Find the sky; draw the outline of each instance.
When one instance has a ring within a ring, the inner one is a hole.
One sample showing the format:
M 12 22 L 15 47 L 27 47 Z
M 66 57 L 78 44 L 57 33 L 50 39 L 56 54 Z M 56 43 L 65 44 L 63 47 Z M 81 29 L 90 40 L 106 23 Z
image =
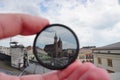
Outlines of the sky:
M 103 46 L 114 43 L 119 42 L 120 42 L 120 4 L 120 0 L 28 0 L 0 0 L 0 13 L 23 13 L 39 16 L 46 18 L 50 21 L 50 24 L 58 23 L 63 24 L 71 28 L 77 35 L 79 39 L 80 47 L 87 46 L 95 46 L 100 47 L 98 46 Z M 32 45 L 34 40 L 35 35 L 26 37 L 27 36 L 22 36 L 18 35 L 18 36 L 12 38 L 11 40 L 14 41 L 19 41 L 21 45 L 22 44 L 26 46 Z M 4 40 L 0 40 L 0 45 L 3 46 L 8 46 L 9 44 L 10 39 L 6 39 Z

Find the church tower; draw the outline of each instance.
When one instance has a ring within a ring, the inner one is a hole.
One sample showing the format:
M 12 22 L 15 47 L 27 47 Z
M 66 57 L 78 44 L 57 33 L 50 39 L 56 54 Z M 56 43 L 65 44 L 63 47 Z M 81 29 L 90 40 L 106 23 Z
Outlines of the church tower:
M 58 56 L 61 57 L 62 55 L 62 43 L 61 38 L 59 38 L 58 43 Z
M 57 43 L 57 36 L 55 32 L 54 40 L 54 44 Z
M 54 58 L 62 57 L 62 51 L 63 51 L 62 47 L 63 47 L 61 38 L 60 37 L 58 38 L 56 34 L 55 32 L 54 39 L 53 38 L 54 41 L 53 42 L 55 43 L 51 44 L 45 45 L 44 49 L 48 54 L 50 56 Z
M 58 45 L 59 48 L 62 49 L 62 43 L 61 38 L 59 38 Z
M 55 32 L 54 41 L 54 45 L 55 51 L 54 52 L 54 56 L 57 57 L 58 51 L 58 46 L 57 39 L 58 39 L 56 34 Z

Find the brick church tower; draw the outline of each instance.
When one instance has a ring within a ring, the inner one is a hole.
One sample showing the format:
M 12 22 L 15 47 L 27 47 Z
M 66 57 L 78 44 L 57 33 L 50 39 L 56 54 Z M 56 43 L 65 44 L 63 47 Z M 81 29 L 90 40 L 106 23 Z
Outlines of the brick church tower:
M 60 56 L 62 52 L 62 41 L 60 37 L 59 40 L 56 34 L 55 33 L 54 39 L 54 43 L 52 44 L 45 45 L 44 49 L 48 54 L 49 56 L 56 57 L 60 57 Z

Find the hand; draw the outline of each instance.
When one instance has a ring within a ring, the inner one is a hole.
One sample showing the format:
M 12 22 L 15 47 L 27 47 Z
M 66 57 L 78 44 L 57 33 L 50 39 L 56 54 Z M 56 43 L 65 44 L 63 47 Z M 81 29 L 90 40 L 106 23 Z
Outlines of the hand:
M 107 72 L 103 69 L 98 68 L 93 65 L 94 64 L 88 63 L 83 63 L 85 64 L 80 63 L 80 61 L 78 60 L 76 61 L 66 68 L 66 69 L 58 71 L 55 71 L 41 75 L 40 74 L 32 75 L 23 76 L 19 77 L 6 75 L 1 73 L 0 75 L 0 79 L 3 80 L 110 80 Z
M 96 67 L 92 64 L 91 63 L 87 63 L 81 64 L 79 60 L 77 60 L 65 69 L 63 70 L 55 71 L 41 75 L 40 74 L 34 75 L 29 75 L 20 77 L 14 76 L 4 75 L 6 74 L 0 73 L 0 79 L 3 80 L 109 80 L 109 78 L 108 73 L 104 70 Z M 36 33 L 43 29 L 45 26 L 49 24 L 48 20 L 38 17 L 29 15 L 21 14 L 0 14 L 0 39 L 12 36 L 19 35 L 17 34 L 24 35 L 31 35 Z
M 108 75 L 107 71 L 106 71 L 103 69 L 98 68 L 91 63 L 83 63 L 85 64 L 81 63 L 80 64 L 80 60 L 77 60 L 65 69 L 60 71 L 56 71 L 51 73 L 49 73 L 42 75 L 43 80 L 110 80 Z
M 28 15 L 24 14 L 0 14 L 0 39 L 13 36 L 20 34 L 21 35 L 30 35 L 35 34 L 45 27 L 45 26 L 49 24 L 48 20 L 46 19 L 35 16 Z

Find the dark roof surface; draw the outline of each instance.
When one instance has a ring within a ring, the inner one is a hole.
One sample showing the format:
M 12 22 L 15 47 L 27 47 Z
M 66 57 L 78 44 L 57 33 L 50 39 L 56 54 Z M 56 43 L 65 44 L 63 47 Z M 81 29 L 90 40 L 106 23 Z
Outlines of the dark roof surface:
M 47 44 L 49 45 L 45 45 L 44 49 L 54 48 L 52 47 L 54 47 L 54 44 Z
M 120 50 L 120 42 L 116 42 L 118 43 L 115 43 L 101 47 L 94 48 L 94 49 L 105 50 Z

